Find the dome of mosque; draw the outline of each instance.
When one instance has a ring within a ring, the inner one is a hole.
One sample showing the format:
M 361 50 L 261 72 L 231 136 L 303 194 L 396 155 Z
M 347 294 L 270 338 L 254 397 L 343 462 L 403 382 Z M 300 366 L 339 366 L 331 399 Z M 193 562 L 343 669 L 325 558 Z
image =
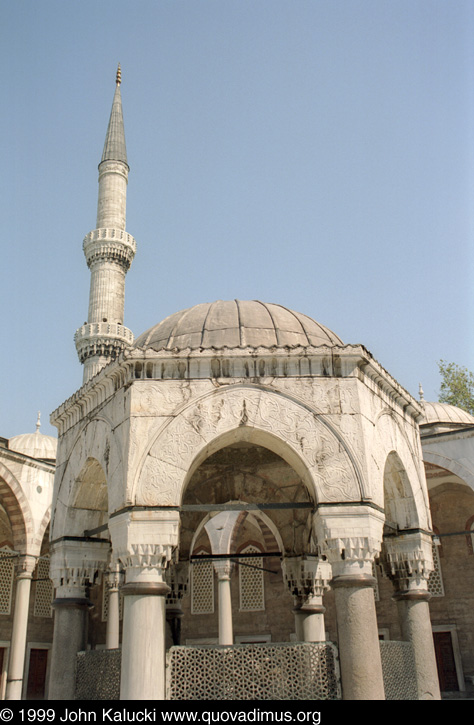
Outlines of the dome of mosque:
M 422 401 L 425 420 L 420 424 L 434 426 L 442 426 L 451 428 L 465 426 L 474 426 L 474 416 L 460 408 L 450 404 L 435 402 L 430 402 Z
M 221 300 L 210 303 L 203 303 L 175 313 L 165 319 L 142 334 L 135 340 L 134 347 L 141 349 L 164 350 L 240 348 L 249 347 L 284 347 L 335 346 L 344 344 L 340 338 L 327 328 L 306 315 L 291 310 L 281 305 L 265 303 L 259 301 Z
M 55 460 L 57 451 L 57 438 L 40 433 L 40 419 L 38 415 L 38 420 L 36 426 L 36 430 L 34 433 L 20 434 L 9 439 L 8 444 L 8 448 L 13 451 L 41 460 Z

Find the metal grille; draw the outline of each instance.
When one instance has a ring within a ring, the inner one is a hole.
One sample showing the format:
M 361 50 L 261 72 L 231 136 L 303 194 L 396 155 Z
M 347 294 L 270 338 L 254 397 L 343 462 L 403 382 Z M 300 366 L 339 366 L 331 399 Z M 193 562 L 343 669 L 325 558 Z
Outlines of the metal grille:
M 171 648 L 168 655 L 168 700 L 336 700 L 341 698 L 336 648 L 332 644 L 299 643 L 295 644 L 258 644 L 227 647 L 223 646 L 177 647 Z
M 36 584 L 34 608 L 34 616 L 52 618 L 52 611 L 53 587 L 52 582 L 49 578 L 50 565 L 49 556 L 39 559 L 36 571 Z
M 417 700 L 418 696 L 416 684 L 416 674 L 414 657 L 411 643 L 400 641 L 381 641 L 380 646 L 385 693 L 385 700 Z
M 429 577 L 428 582 L 428 591 L 435 597 L 441 597 L 445 595 L 439 554 L 438 548 L 434 543 L 432 547 L 434 568 Z
M 193 562 L 191 574 L 191 608 L 192 614 L 210 614 L 214 612 L 214 569 L 211 561 L 204 561 L 202 562 Z
M 9 547 L 5 546 L 0 549 L 0 614 L 10 614 L 11 608 L 12 594 L 14 575 L 15 564 L 14 553 Z
M 121 649 L 111 650 L 94 650 L 78 653 L 76 661 L 76 700 L 120 700 Z
M 250 559 L 241 559 L 239 570 L 240 598 L 240 611 L 260 611 L 265 609 L 263 570 L 263 558 L 259 557 Z M 259 549 L 253 545 L 249 545 L 240 552 L 243 553 L 260 553 Z

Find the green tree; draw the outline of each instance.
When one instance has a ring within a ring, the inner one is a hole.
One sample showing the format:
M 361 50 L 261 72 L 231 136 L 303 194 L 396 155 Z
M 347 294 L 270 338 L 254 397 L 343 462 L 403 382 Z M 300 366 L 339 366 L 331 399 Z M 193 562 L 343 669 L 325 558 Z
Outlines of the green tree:
M 451 404 L 456 406 L 474 415 L 474 374 L 466 368 L 453 363 L 448 363 L 440 359 L 438 363 L 439 370 L 442 380 L 440 389 L 439 402 Z

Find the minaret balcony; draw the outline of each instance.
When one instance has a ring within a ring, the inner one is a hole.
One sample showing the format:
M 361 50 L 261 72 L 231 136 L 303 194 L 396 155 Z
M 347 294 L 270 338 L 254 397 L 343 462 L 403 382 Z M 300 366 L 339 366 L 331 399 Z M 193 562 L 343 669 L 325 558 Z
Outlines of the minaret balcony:
M 82 363 L 90 357 L 103 356 L 113 359 L 126 348 L 132 345 L 134 338 L 133 333 L 126 327 L 117 323 L 101 322 L 99 323 L 86 323 L 76 331 L 74 339 L 79 358 Z
M 84 239 L 83 244 L 83 248 L 87 263 L 89 268 L 96 263 L 103 261 L 115 262 L 123 267 L 126 271 L 129 269 L 136 252 L 136 242 L 133 236 L 129 234 L 124 230 L 112 228 L 102 228 L 91 231 Z

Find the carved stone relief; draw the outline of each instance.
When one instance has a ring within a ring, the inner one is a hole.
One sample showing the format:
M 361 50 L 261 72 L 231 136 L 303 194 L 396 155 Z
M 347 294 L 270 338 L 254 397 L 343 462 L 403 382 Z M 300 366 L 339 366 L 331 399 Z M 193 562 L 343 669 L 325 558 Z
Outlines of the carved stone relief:
M 220 390 L 197 401 L 192 405 L 186 408 L 163 429 L 142 457 L 141 469 L 136 486 L 135 500 L 137 504 L 154 505 L 162 503 L 178 505 L 186 476 L 198 455 L 206 451 L 206 447 L 222 435 L 234 431 L 241 432 L 247 439 L 260 431 L 271 435 L 277 453 L 284 457 L 289 448 L 300 461 L 315 485 L 315 498 L 319 501 L 360 500 L 360 473 L 356 473 L 343 441 L 321 418 L 286 397 L 255 388 L 239 386 Z

